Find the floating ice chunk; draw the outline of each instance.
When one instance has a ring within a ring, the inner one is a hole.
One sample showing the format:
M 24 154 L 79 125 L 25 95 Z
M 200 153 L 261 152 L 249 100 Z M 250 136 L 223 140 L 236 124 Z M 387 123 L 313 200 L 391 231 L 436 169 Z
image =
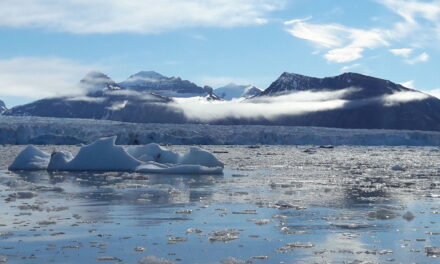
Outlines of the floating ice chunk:
M 220 264 L 245 264 L 249 263 L 249 262 L 239 259 L 233 257 L 229 257 L 225 259 L 220 261 Z
M 175 153 L 164 148 L 154 143 L 143 146 L 139 146 L 129 147 L 127 150 L 128 153 L 137 159 L 146 162 L 150 161 L 154 161 L 160 163 L 171 163 L 173 164 L 178 163 L 179 158 L 179 154 Z
M 201 165 L 207 167 L 219 167 L 223 168 L 224 164 L 217 159 L 214 155 L 207 151 L 197 147 L 191 147 L 189 152 L 185 154 L 180 158 L 179 163 L 184 164 L 194 164 Z
M 39 170 L 46 169 L 48 165 L 50 158 L 49 154 L 42 151 L 33 145 L 29 145 L 23 150 L 19 153 L 13 163 L 9 166 L 9 170 Z
M 56 152 L 52 154 L 48 167 L 49 170 L 61 170 L 65 168 L 66 164 L 70 161 L 74 159 L 73 155 L 69 152 L 65 151 L 59 151 L 61 152 Z
M 395 165 L 390 168 L 394 171 L 404 171 L 405 170 L 402 166 L 398 165 Z
M 234 229 L 228 229 L 224 230 L 218 230 L 212 231 L 209 235 L 209 241 L 212 242 L 227 242 L 238 239 L 239 237 L 240 232 L 238 230 Z
M 115 146 L 116 137 L 103 138 L 81 148 L 75 157 L 69 152 L 56 152 L 50 155 L 41 151 L 35 147 L 29 146 L 19 154 L 14 162 L 9 169 L 22 170 L 34 170 L 41 169 L 71 171 L 123 171 L 145 173 L 186 174 L 219 174 L 223 173 L 223 163 L 218 160 L 214 155 L 204 150 L 195 147 L 191 148 L 187 154 L 181 155 L 165 149 L 156 144 L 151 144 L 139 147 L 131 147 L 126 151 L 122 146 Z
M 81 147 L 78 153 L 75 157 L 69 152 L 62 151 L 53 153 L 52 155 L 45 153 L 33 146 L 28 146 L 19 154 L 14 162 L 9 168 L 12 170 L 40 170 L 44 169 L 51 170 L 74 171 L 132 171 L 144 173 L 185 174 L 219 174 L 223 173 L 223 163 L 218 160 L 214 155 L 204 150 L 193 147 L 188 153 L 181 155 L 165 149 L 156 144 L 151 144 L 139 147 L 132 147 L 127 150 L 120 146 L 115 145 L 116 137 L 109 137 L 100 139 L 86 146 Z
M 138 264 L 171 264 L 174 262 L 168 259 L 160 258 L 153 256 L 147 256 L 138 261 Z
M 412 212 L 408 211 L 406 213 L 402 215 L 402 218 L 408 221 L 412 221 L 415 217 L 415 216 Z
M 137 167 L 135 171 L 141 173 L 150 173 L 173 174 L 222 174 L 223 170 L 221 167 L 213 168 L 197 165 L 180 165 L 162 164 L 154 162 L 150 162 L 148 163 Z
M 425 252 L 428 258 L 429 257 L 436 258 L 440 257 L 440 249 L 439 247 L 429 246 L 430 247 L 425 247 Z
M 83 171 L 134 171 L 136 167 L 142 164 L 142 162 L 134 158 L 123 149 L 123 147 L 115 145 L 116 136 L 100 139 L 88 145 L 82 147 L 76 156 L 70 160 L 71 156 L 65 152 L 62 152 L 55 154 L 50 163 L 49 170 Z
M 380 210 L 369 212 L 367 215 L 368 218 L 375 219 L 384 220 L 393 219 L 401 215 L 390 210 L 384 209 L 378 209 Z
M 100 261 L 115 261 L 119 262 L 123 261 L 119 258 L 110 256 L 100 256 L 102 257 L 97 257 L 97 260 Z
M 197 147 L 191 147 L 188 153 L 182 155 L 168 150 L 162 147 L 157 144 L 152 143 L 144 146 L 140 146 L 130 147 L 127 150 L 128 153 L 137 159 L 146 162 L 152 161 L 160 163 L 180 164 L 184 164 L 199 165 L 207 167 L 224 167 L 223 163 L 217 159 L 214 155 L 207 151 Z

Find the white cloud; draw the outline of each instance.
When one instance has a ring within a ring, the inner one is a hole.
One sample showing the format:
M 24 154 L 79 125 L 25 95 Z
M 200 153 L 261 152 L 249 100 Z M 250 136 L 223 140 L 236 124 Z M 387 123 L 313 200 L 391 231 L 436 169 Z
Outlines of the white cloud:
M 86 102 L 101 103 L 105 101 L 107 99 L 103 97 L 91 97 L 83 95 L 84 96 L 80 96 L 70 97 L 65 100 L 70 101 L 81 101 Z
M 312 43 L 318 48 L 326 51 L 324 58 L 330 62 L 342 63 L 351 62 L 362 58 L 365 50 L 370 49 L 375 49 L 388 46 L 402 42 L 411 44 L 412 47 L 437 46 L 440 42 L 440 4 L 440 0 L 427 1 L 411 0 L 375 0 L 402 18 L 390 26 L 382 28 L 371 28 L 361 29 L 338 24 L 316 24 L 309 22 L 310 18 L 306 19 L 296 19 L 285 22 L 287 32 L 298 38 L 306 40 Z M 407 58 L 413 53 L 413 49 L 408 48 L 402 49 L 393 48 L 389 50 L 395 55 Z M 415 58 L 406 60 L 407 63 L 412 64 L 429 60 L 428 54 L 424 53 Z
M 427 91 L 423 91 L 426 93 L 433 96 L 439 98 L 440 100 L 440 87 L 439 89 L 435 89 Z
M 341 69 L 341 71 L 345 72 L 348 71 L 355 69 L 361 68 L 363 65 L 359 63 L 355 63 L 355 64 L 343 66 Z
M 393 54 L 397 56 L 405 57 L 405 58 L 410 56 L 413 51 L 413 49 L 409 48 L 402 48 L 400 49 L 390 49 L 389 51 Z
M 362 57 L 365 49 L 372 49 L 383 46 L 388 46 L 389 44 L 384 31 L 377 29 L 371 29 L 367 30 L 352 28 L 337 24 L 316 24 L 310 23 L 305 20 L 297 19 L 285 22 L 287 32 L 296 37 L 310 41 L 319 48 L 329 49 L 327 53 L 323 56 L 328 62 L 344 63 L 354 61 Z
M 384 96 L 383 99 L 385 106 L 392 106 L 401 103 L 405 103 L 413 101 L 420 101 L 428 98 L 430 96 L 426 94 L 419 92 L 398 92 L 400 93 L 396 93 L 389 95 Z
M 381 3 L 389 8 L 396 13 L 402 17 L 408 22 L 412 23 L 416 23 L 416 18 L 421 17 L 427 20 L 434 21 L 438 21 L 440 18 L 440 1 L 436 0 L 428 2 L 427 1 L 409 0 L 377 0 Z
M 345 90 L 330 92 L 312 92 L 308 91 L 292 93 L 287 95 L 279 96 L 258 98 L 253 100 L 211 101 L 201 100 L 198 98 L 175 98 L 174 106 L 182 110 L 188 118 L 201 121 L 207 121 L 218 120 L 229 117 L 238 118 L 263 118 L 270 119 L 275 118 L 281 115 L 299 115 L 307 113 L 342 108 L 347 101 L 339 99 L 344 95 L 352 91 L 352 89 L 343 89 Z
M 405 60 L 406 63 L 410 64 L 414 64 L 422 62 L 427 62 L 429 60 L 430 56 L 425 52 L 424 52 L 419 55 L 413 58 Z
M 364 106 L 368 104 L 382 104 L 386 106 L 393 106 L 397 104 L 423 100 L 430 96 L 424 93 L 407 91 L 403 92 L 398 92 L 393 94 L 350 101 L 346 99 L 346 95 L 359 91 L 360 88 L 352 87 L 350 88 L 333 91 L 301 91 L 279 96 L 262 97 L 258 97 L 246 100 L 218 101 L 212 101 L 202 100 L 198 97 L 186 98 L 176 98 L 172 105 L 181 110 L 190 119 L 206 122 L 211 121 L 220 120 L 226 118 L 238 118 L 255 119 L 259 118 L 272 119 L 285 115 L 300 115 L 317 112 L 337 109 L 341 109 L 345 107 L 355 108 Z
M 79 94 L 84 93 L 78 84 L 80 79 L 91 70 L 96 69 L 96 65 L 87 65 L 65 59 L 57 58 L 25 57 L 19 57 L 8 59 L 0 59 L 0 96 L 20 96 L 34 99 L 52 96 Z
M 121 32 L 154 33 L 186 27 L 227 27 L 267 24 L 267 16 L 269 12 L 282 8 L 286 0 L 157 0 L 64 0 L 60 1 L 40 0 L 1 0 L 0 5 L 0 26 L 11 27 L 41 28 L 50 30 L 75 33 L 110 33 Z
M 336 47 L 342 45 L 343 41 L 342 35 L 348 33 L 346 28 L 342 26 L 336 24 L 324 25 L 307 23 L 306 21 L 311 18 L 306 19 L 295 19 L 290 21 L 286 21 L 284 24 L 288 26 L 287 31 L 292 35 L 298 38 L 310 41 L 319 46 L 329 48 Z
M 400 84 L 405 87 L 412 89 L 415 89 L 415 84 L 414 86 L 415 81 L 413 80 L 409 80 L 409 81 L 401 83 Z
M 339 63 L 344 63 L 353 61 L 358 59 L 362 57 L 363 48 L 355 47 L 345 47 L 343 48 L 330 50 L 323 56 L 329 61 Z

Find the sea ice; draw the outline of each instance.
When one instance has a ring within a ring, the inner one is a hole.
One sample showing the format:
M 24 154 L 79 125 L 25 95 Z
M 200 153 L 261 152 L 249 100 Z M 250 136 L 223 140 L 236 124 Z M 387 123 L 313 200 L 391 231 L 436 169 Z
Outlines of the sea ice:
M 13 163 L 9 168 L 11 170 L 41 170 L 45 169 L 49 170 L 72 171 L 123 171 L 145 173 L 188 174 L 221 174 L 223 171 L 223 163 L 218 160 L 213 154 L 199 148 L 192 147 L 188 153 L 182 155 L 165 149 L 156 144 L 150 144 L 145 146 L 135 147 L 131 147 L 126 150 L 121 146 L 115 146 L 116 136 L 113 137 L 103 138 L 81 148 L 75 157 L 69 152 L 62 151 L 53 153 L 50 155 L 33 146 L 28 146 L 18 155 Z

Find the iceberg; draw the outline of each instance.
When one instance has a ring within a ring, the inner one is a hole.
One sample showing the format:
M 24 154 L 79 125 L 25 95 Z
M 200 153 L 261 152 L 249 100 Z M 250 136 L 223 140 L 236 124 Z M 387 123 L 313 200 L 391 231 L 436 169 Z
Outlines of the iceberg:
M 129 147 L 127 150 L 128 153 L 139 160 L 146 162 L 152 161 L 161 163 L 180 164 L 199 165 L 207 167 L 224 167 L 223 163 L 218 160 L 214 155 L 207 151 L 197 147 L 191 147 L 188 153 L 182 155 L 168 150 L 163 148 L 157 144 L 153 143 L 143 146 L 139 146 Z
M 32 145 L 28 145 L 25 149 L 20 152 L 12 164 L 7 168 L 10 170 L 39 170 L 46 169 L 51 157 L 50 155 L 42 151 L 36 147 Z
M 156 144 L 150 144 L 143 146 L 131 147 L 126 150 L 121 146 L 115 144 L 117 136 L 102 138 L 88 145 L 81 147 L 77 155 L 73 156 L 70 152 L 62 151 L 50 154 L 46 153 L 31 145 L 27 146 L 16 158 L 9 168 L 11 170 L 48 170 L 52 171 L 56 170 L 61 171 L 121 171 L 145 173 L 184 174 L 219 174 L 223 173 L 223 163 L 217 159 L 214 155 L 207 151 L 196 147 L 191 147 L 188 153 L 184 154 L 175 153 Z

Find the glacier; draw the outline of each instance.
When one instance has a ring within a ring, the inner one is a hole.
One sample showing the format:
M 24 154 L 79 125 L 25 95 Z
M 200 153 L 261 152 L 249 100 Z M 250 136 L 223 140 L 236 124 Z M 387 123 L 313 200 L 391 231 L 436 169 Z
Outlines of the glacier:
M 27 144 L 42 145 L 48 144 L 61 145 L 88 144 L 102 137 L 117 136 L 116 144 L 123 145 L 144 145 L 150 143 L 181 145 L 253 145 L 257 144 L 266 145 L 335 145 L 386 146 L 440 146 L 440 132 L 435 132 L 411 130 L 354 129 L 325 128 L 321 127 L 275 126 L 249 125 L 215 125 L 193 124 L 165 124 L 151 123 L 145 124 L 131 123 L 103 120 L 34 117 L 20 116 L 0 116 L 0 144 L 6 144 L 23 145 Z

